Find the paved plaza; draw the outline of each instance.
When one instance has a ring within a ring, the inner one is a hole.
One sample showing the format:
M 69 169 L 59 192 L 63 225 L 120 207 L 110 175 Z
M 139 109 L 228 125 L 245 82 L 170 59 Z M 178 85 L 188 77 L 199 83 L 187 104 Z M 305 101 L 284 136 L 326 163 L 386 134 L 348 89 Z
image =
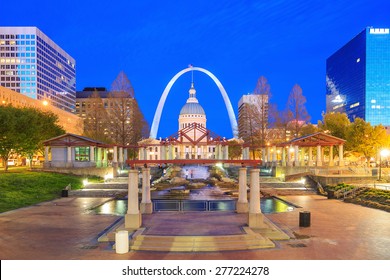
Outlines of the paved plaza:
M 276 248 L 243 251 L 201 252 L 188 253 L 166 252 L 152 252 L 132 251 L 126 254 L 116 254 L 109 242 L 98 243 L 97 239 L 121 217 L 108 215 L 96 215 L 88 209 L 106 202 L 107 198 L 63 198 L 0 214 L 0 259 L 5 260 L 76 260 L 80 259 L 97 260 L 102 259 L 175 260 L 228 259 L 234 260 L 242 259 L 289 260 L 390 260 L 390 216 L 387 212 L 330 199 L 317 195 L 297 195 L 282 197 L 290 202 L 302 207 L 289 212 L 264 215 L 271 221 L 290 236 L 290 240 L 274 241 Z M 168 212 L 143 216 L 143 224 L 150 233 L 163 235 L 173 233 L 180 235 L 211 235 L 237 234 L 245 223 L 246 215 L 229 212 L 206 213 L 192 212 Z M 299 211 L 311 211 L 311 227 L 299 227 Z

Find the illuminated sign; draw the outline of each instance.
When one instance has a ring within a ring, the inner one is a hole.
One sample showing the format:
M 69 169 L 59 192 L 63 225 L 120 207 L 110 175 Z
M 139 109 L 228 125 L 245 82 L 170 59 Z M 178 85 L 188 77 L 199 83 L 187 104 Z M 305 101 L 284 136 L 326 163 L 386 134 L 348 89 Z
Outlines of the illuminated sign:
M 331 102 L 335 103 L 339 103 L 343 102 L 343 99 L 339 96 L 341 95 L 337 95 Z

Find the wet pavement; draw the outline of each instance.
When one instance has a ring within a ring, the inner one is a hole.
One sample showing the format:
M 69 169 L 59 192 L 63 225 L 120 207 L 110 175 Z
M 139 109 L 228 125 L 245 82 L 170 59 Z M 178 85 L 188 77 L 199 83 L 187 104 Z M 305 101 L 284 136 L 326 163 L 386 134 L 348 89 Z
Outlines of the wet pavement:
M 302 207 L 289 212 L 264 215 L 292 238 L 290 240 L 274 241 L 276 248 L 245 251 L 230 251 L 203 253 L 151 252 L 132 251 L 126 254 L 116 254 L 110 242 L 97 243 L 97 239 L 121 217 L 108 215 L 96 215 L 90 209 L 105 202 L 108 198 L 63 198 L 0 214 L 0 260 L 57 260 L 86 259 L 90 260 L 109 259 L 166 260 L 238 259 L 243 260 L 250 259 L 283 260 L 293 259 L 298 260 L 390 260 L 390 213 L 323 197 L 318 195 L 292 195 L 281 198 Z M 188 212 L 169 212 L 142 216 L 150 234 L 166 234 L 175 233 L 194 235 L 192 233 L 221 235 L 231 233 L 237 233 L 246 221 L 246 215 L 229 212 L 208 213 Z M 299 215 L 300 211 L 311 211 L 310 227 L 299 227 Z

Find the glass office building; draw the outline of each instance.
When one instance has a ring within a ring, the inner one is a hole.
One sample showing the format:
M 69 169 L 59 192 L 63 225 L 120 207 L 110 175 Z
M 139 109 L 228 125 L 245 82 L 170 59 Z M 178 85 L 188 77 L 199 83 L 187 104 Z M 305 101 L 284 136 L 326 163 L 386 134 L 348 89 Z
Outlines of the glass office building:
M 29 97 L 47 102 L 61 109 L 71 112 L 75 112 L 76 84 L 76 65 L 75 60 L 48 37 L 36 27 L 0 27 L 0 85 L 25 95 Z
M 379 125 L 390 126 L 390 33 L 388 28 L 376 28 L 368 27 L 331 56 L 326 60 L 326 108 L 327 112 L 345 112 L 352 122 L 357 116 L 374 125 Z

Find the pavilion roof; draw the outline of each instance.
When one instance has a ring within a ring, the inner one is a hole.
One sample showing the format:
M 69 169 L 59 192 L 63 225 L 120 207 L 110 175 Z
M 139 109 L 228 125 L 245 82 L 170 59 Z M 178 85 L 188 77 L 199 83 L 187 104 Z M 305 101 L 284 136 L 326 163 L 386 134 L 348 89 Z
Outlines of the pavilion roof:
M 293 139 L 287 142 L 280 144 L 280 146 L 291 146 L 289 145 L 305 147 L 324 146 L 329 146 L 345 144 L 346 140 L 327 134 L 323 132 L 318 132 L 313 134 L 312 134 Z

